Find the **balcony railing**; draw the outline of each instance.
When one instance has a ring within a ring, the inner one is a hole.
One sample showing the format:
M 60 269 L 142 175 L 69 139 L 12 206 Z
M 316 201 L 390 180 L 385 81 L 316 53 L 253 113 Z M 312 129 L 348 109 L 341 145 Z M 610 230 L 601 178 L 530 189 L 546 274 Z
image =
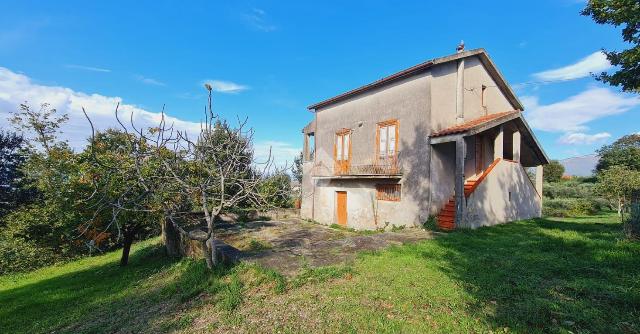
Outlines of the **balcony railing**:
M 335 176 L 363 176 L 370 175 L 374 176 L 381 175 L 398 175 L 402 174 L 401 167 L 400 151 L 395 154 L 395 155 L 387 157 L 377 157 L 365 159 L 356 157 L 346 161 L 335 161 L 333 170 Z

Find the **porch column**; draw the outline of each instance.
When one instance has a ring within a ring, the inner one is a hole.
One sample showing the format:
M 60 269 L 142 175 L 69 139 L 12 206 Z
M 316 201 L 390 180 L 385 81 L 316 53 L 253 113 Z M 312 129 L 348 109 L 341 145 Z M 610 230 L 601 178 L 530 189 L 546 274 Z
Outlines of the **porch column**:
M 494 141 L 494 160 L 503 158 L 504 154 L 504 130 L 502 125 L 499 126 L 499 131 Z
M 513 160 L 519 162 L 520 162 L 521 153 L 521 136 L 520 132 L 517 130 L 513 132 L 512 140 L 513 146 L 512 144 Z
M 543 165 L 538 165 L 537 167 L 536 165 L 535 183 L 535 187 L 537 192 L 540 197 L 540 204 L 541 202 L 539 216 L 542 216 L 542 211 L 543 191 Z
M 308 161 L 309 159 L 309 141 L 307 133 L 306 134 L 303 130 L 303 161 Z
M 454 180 L 455 188 L 455 201 L 456 205 L 455 220 L 455 226 L 458 227 L 462 222 L 463 212 L 465 205 L 464 187 L 465 177 L 464 175 L 465 167 L 466 143 L 465 142 L 464 137 L 459 137 L 456 141 L 456 159 Z

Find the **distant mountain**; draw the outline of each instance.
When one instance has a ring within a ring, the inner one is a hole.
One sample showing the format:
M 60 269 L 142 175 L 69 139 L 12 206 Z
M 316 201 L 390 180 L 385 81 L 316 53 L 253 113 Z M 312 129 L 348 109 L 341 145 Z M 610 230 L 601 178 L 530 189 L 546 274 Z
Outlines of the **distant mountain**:
M 565 168 L 565 175 L 578 176 L 589 176 L 593 175 L 593 171 L 598 163 L 599 157 L 595 154 L 588 155 L 575 157 L 564 159 L 559 161 Z

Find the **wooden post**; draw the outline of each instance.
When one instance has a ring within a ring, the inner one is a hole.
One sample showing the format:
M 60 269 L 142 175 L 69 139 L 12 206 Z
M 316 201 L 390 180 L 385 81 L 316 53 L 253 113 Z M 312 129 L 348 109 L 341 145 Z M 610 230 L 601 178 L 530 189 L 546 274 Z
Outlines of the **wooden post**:
M 464 137 L 459 137 L 456 141 L 456 159 L 454 180 L 455 188 L 455 200 L 456 204 L 455 223 L 456 228 L 461 225 L 462 221 L 465 204 L 464 187 L 465 177 L 464 173 L 465 169 L 465 163 L 466 145 Z

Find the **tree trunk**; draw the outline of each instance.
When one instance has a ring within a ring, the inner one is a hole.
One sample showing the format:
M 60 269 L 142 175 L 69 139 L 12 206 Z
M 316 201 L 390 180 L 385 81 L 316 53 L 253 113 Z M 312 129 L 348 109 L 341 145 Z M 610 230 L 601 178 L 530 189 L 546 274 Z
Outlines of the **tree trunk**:
M 213 269 L 214 265 L 211 254 L 212 254 L 212 252 L 208 250 L 208 244 L 207 240 L 203 240 L 202 242 L 201 240 L 202 251 L 203 249 L 203 254 L 205 258 L 207 266 L 209 269 Z
M 125 266 L 128 264 L 130 249 L 134 239 L 134 232 L 125 231 L 124 236 L 122 253 L 120 262 L 120 266 Z
M 162 226 L 162 238 L 165 248 L 167 255 L 173 257 L 178 257 L 182 256 L 181 245 L 181 236 L 179 232 L 173 225 L 169 219 L 164 219 Z
M 214 267 L 217 267 L 219 264 L 217 250 L 216 244 L 217 246 L 217 244 L 213 235 L 212 235 L 209 240 L 210 251 L 213 264 Z

